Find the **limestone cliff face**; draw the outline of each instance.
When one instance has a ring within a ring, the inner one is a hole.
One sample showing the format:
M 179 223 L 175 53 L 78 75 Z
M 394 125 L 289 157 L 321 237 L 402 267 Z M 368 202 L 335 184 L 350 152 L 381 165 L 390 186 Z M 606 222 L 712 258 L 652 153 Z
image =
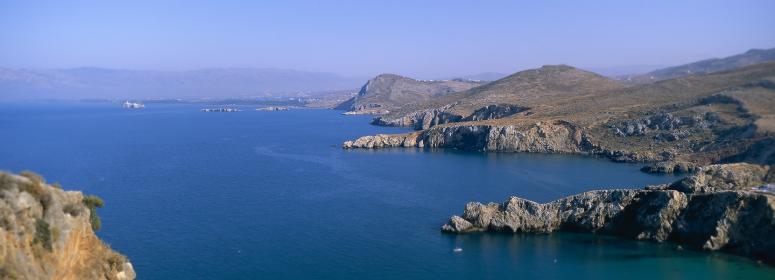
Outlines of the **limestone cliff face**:
M 700 249 L 732 252 L 775 264 L 775 241 L 771 237 L 775 229 L 775 194 L 767 191 L 758 191 L 755 187 L 773 179 L 767 176 L 769 167 L 746 164 L 709 166 L 683 180 L 670 185 L 652 186 L 642 189 L 605 190 L 591 191 L 542 204 L 516 197 L 512 197 L 502 204 L 472 202 L 467 204 L 462 216 L 453 216 L 448 223 L 442 227 L 442 231 L 457 233 L 480 231 L 547 233 L 560 230 L 613 234 L 639 239 L 661 241 L 671 240 Z
M 513 115 L 527 110 L 529 108 L 508 104 L 493 104 L 479 108 L 469 115 L 465 117 L 459 113 L 453 111 L 454 105 L 447 105 L 440 107 L 415 111 L 407 114 L 400 114 L 396 116 L 389 115 L 376 117 L 372 120 L 371 124 L 383 126 L 410 127 L 416 130 L 424 130 L 438 125 L 466 121 L 478 121 L 499 119 Z
M 65 191 L 59 188 L 45 183 L 40 177 L 30 173 L 20 176 L 0 172 L 0 279 L 135 279 L 135 273 L 131 264 L 124 256 L 112 250 L 97 237 L 92 228 L 90 208 L 85 205 L 83 193 L 72 191 Z
M 366 136 L 343 144 L 343 148 L 372 148 L 407 147 L 452 148 L 467 150 L 527 152 L 578 153 L 592 152 L 596 149 L 588 140 L 583 130 L 568 122 L 555 122 L 551 123 L 543 122 L 524 127 L 508 125 L 461 125 L 439 126 L 417 133 L 390 135 Z
M 422 110 L 411 113 L 407 115 L 403 115 L 398 117 L 394 117 L 384 116 L 376 117 L 372 120 L 371 124 L 383 126 L 408 127 L 411 127 L 417 130 L 427 129 L 437 125 L 462 121 L 463 117 L 454 113 L 448 112 L 446 107 L 438 108 Z

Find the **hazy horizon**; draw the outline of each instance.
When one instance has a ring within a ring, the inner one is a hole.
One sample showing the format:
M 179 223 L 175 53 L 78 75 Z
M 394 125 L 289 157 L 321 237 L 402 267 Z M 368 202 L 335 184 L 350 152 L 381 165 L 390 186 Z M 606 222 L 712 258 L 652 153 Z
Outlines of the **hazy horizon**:
M 565 64 L 591 70 L 677 65 L 704 59 L 733 55 L 755 48 L 772 48 L 775 44 L 775 35 L 770 31 L 775 21 L 769 14 L 775 7 L 773 1 L 740 1 L 732 3 L 709 1 L 628 3 L 597 1 L 593 3 L 525 3 L 495 2 L 484 4 L 465 2 L 406 2 L 370 3 L 340 1 L 335 4 L 300 1 L 277 3 L 260 3 L 233 1 L 226 3 L 152 2 L 112 3 L 75 1 L 42 3 L 17 2 L 0 3 L 0 38 L 4 43 L 0 48 L 0 68 L 51 69 L 89 67 L 136 70 L 181 71 L 214 68 L 267 68 L 332 73 L 346 77 L 362 77 L 385 73 L 395 73 L 423 79 L 429 79 L 492 72 L 507 74 L 547 64 Z

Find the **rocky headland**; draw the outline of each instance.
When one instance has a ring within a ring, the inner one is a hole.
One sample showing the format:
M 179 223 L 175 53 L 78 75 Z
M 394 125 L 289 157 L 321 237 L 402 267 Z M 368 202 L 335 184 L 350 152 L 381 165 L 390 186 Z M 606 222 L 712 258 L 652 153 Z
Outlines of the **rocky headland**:
M 404 105 L 398 110 L 374 119 L 373 124 L 412 127 L 418 131 L 403 134 L 366 136 L 342 143 L 344 148 L 383 148 L 398 147 L 449 148 L 478 151 L 558 153 L 586 154 L 607 157 L 616 161 L 645 163 L 645 172 L 690 172 L 701 166 L 718 163 L 747 162 L 762 164 L 775 164 L 775 92 L 775 63 L 762 63 L 728 71 L 675 78 L 646 84 L 625 85 L 595 74 L 568 66 L 549 66 L 520 72 L 500 80 L 465 91 L 446 95 L 427 102 Z
M 63 190 L 57 184 L 49 185 L 39 176 L 28 172 L 17 175 L 0 172 L 0 279 L 61 279 L 65 280 L 98 279 L 122 280 L 135 278 L 135 273 L 131 264 L 126 257 L 114 251 L 97 237 L 94 232 L 100 225 L 95 212 L 97 208 L 102 206 L 102 201 L 92 196 L 85 196 L 80 192 Z
M 696 249 L 727 252 L 742 255 L 771 264 L 775 264 L 775 240 L 771 237 L 775 229 L 775 194 L 770 190 L 775 177 L 775 171 L 768 166 L 738 163 L 702 167 L 689 176 L 672 184 L 651 186 L 640 189 L 599 190 L 586 192 L 543 204 L 516 197 L 512 197 L 503 203 L 487 203 L 471 202 L 466 205 L 462 216 L 452 216 L 447 224 L 442 226 L 442 231 L 450 233 L 461 233 L 485 231 L 492 232 L 527 233 L 548 233 L 556 231 L 586 232 L 615 235 L 637 239 L 661 242 L 672 242 Z

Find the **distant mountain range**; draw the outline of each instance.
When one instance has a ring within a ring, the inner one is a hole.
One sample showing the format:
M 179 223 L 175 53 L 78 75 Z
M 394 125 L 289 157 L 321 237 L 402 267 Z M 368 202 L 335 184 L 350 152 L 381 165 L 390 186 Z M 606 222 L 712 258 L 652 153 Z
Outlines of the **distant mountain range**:
M 648 65 L 646 64 L 642 65 L 626 65 L 606 67 L 594 67 L 582 68 L 604 76 L 616 78 L 619 77 L 624 77 L 642 74 L 667 67 L 669 67 L 665 65 Z
M 496 72 L 482 72 L 484 73 L 473 74 L 469 75 L 457 76 L 449 78 L 447 79 L 457 79 L 475 81 L 493 81 L 498 80 L 505 77 L 509 75 L 509 74 L 500 73 Z
M 237 97 L 299 96 L 317 92 L 358 88 L 366 78 L 356 77 L 344 77 L 331 73 L 298 71 L 294 70 L 263 68 L 218 68 L 187 71 L 154 71 L 107 69 L 103 68 L 79 68 L 48 70 L 5 69 L 0 68 L 0 99 L 39 99 L 43 98 L 60 99 L 102 98 L 107 99 L 136 98 Z
M 744 53 L 723 58 L 714 58 L 677 66 L 664 68 L 652 71 L 645 74 L 626 76 L 622 79 L 638 82 L 645 82 L 662 80 L 680 77 L 690 75 L 711 73 L 734 69 L 742 67 L 770 61 L 775 61 L 775 48 L 769 49 L 752 49 Z

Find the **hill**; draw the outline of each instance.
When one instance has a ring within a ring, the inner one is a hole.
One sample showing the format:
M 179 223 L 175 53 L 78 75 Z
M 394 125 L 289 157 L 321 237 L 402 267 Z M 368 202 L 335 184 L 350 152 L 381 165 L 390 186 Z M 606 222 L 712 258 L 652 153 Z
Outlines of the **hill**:
M 345 147 L 364 147 L 369 148 L 391 146 L 442 147 L 475 150 L 497 151 L 592 154 L 605 156 L 618 161 L 656 163 L 652 171 L 672 171 L 677 168 L 683 170 L 710 163 L 742 161 L 769 164 L 775 162 L 775 61 L 705 75 L 693 75 L 650 83 L 624 86 L 597 77 L 590 73 L 564 66 L 553 66 L 521 72 L 501 80 L 467 91 L 444 97 L 444 101 L 428 106 L 441 106 L 423 110 L 425 115 L 416 113 L 400 116 L 405 119 L 413 117 L 415 127 L 423 131 L 400 135 L 366 137 L 345 143 Z M 498 114 L 498 108 L 517 108 L 506 114 Z
M 378 117 L 373 123 L 377 124 L 395 126 L 412 126 L 418 129 L 424 129 L 438 124 L 468 120 L 481 120 L 501 118 L 518 113 L 537 106 L 544 106 L 547 101 L 601 91 L 606 91 L 624 87 L 616 82 L 600 75 L 565 65 L 550 65 L 537 69 L 525 70 L 495 81 L 464 91 L 433 99 L 427 102 L 408 104 L 400 109 L 385 116 Z
M 407 104 L 432 101 L 432 99 L 464 90 L 480 85 L 480 83 L 471 81 L 461 80 L 417 80 L 393 74 L 382 74 L 366 82 L 361 88 L 357 95 L 335 107 L 341 110 L 346 110 L 353 114 L 385 114 L 402 107 Z

